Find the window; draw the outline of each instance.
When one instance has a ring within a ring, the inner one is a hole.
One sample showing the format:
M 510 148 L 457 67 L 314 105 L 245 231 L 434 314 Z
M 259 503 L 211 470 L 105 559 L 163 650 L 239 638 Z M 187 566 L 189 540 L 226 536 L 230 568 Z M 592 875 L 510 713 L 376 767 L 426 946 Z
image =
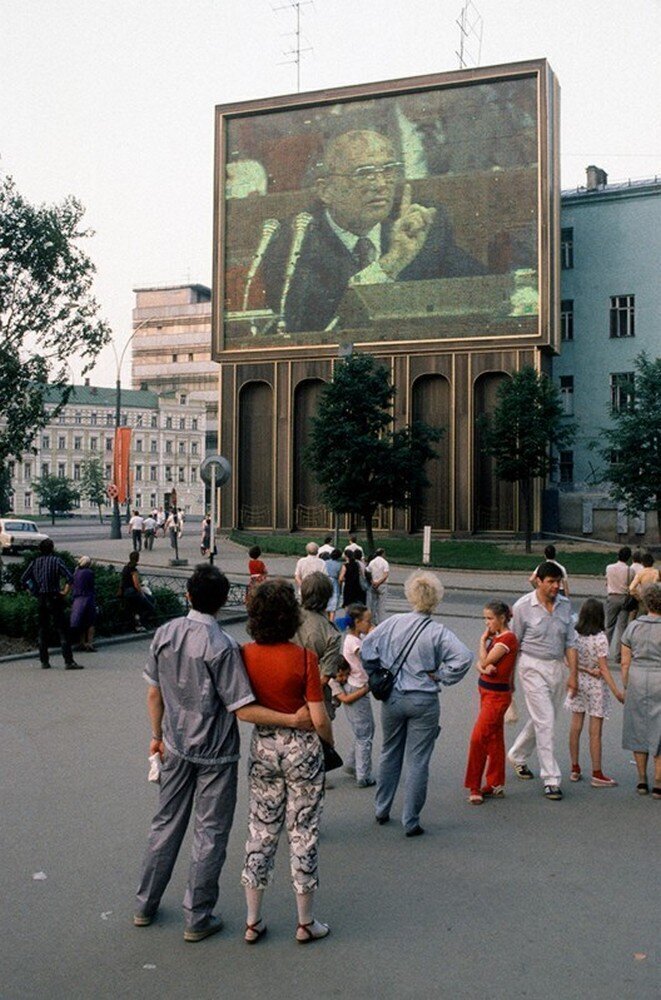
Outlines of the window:
M 48 477 L 50 474 L 50 467 L 49 463 L 45 462 L 47 463 L 42 463 L 41 468 L 41 476 L 44 477 Z
M 142 494 L 140 493 L 136 493 L 135 500 L 135 505 L 138 510 L 142 507 Z
M 150 481 L 154 482 L 157 481 L 158 477 L 157 472 L 157 466 L 151 464 L 150 469 Z
M 191 483 L 196 482 L 197 480 L 197 467 L 193 466 L 192 468 L 191 466 Z
M 570 417 L 574 412 L 574 377 L 570 375 L 560 377 L 560 391 L 564 414 Z
M 59 478 L 66 478 L 66 463 L 60 462 L 57 467 L 57 474 Z
M 560 325 L 560 331 L 561 341 L 565 342 L 574 340 L 574 304 L 573 300 L 561 300 Z
M 30 492 L 26 492 L 24 496 L 24 506 L 26 510 L 31 509 L 32 505 L 32 495 Z
M 187 397 L 185 393 L 181 393 L 179 399 L 180 405 L 186 405 L 187 399 Z M 189 356 L 189 360 L 192 360 L 192 357 Z
M 173 363 L 176 363 L 178 360 L 178 356 L 175 352 L 171 355 L 171 359 Z
M 191 351 L 188 355 L 188 360 L 189 362 L 193 362 L 194 360 L 194 355 Z
M 105 439 L 105 450 L 108 451 L 112 451 L 113 447 L 113 439 L 109 437 Z
M 114 416 L 112 412 L 108 412 L 106 415 L 106 426 L 113 426 L 114 422 Z
M 142 427 L 143 425 L 143 415 L 139 413 L 136 417 L 136 427 Z
M 139 464 L 135 466 L 135 481 L 137 482 L 142 481 L 143 471 L 143 465 Z
M 30 462 L 25 462 L 23 471 L 24 473 L 24 481 L 27 482 L 31 481 L 32 470 L 32 466 Z
M 572 483 L 574 476 L 574 459 L 572 450 L 560 451 L 559 461 L 560 483 Z
M 91 412 L 90 417 L 90 423 L 93 427 L 97 425 L 97 413 L 95 412 Z
M 73 479 L 76 481 L 80 481 L 81 477 L 81 463 L 74 463 L 73 468 Z
M 186 426 L 186 422 L 184 417 L 179 418 L 179 429 L 181 430 L 185 430 Z
M 122 425 L 126 427 L 129 423 L 128 419 L 128 415 L 125 411 L 121 416 L 121 421 Z
M 153 454 L 157 453 L 157 441 L 158 440 L 154 439 L 150 441 L 150 452 Z
M 192 442 L 191 445 L 191 454 L 195 456 L 198 455 L 198 442 Z
M 173 441 L 171 440 L 166 440 L 165 446 L 165 450 L 167 454 L 171 454 L 173 450 Z
M 74 436 L 74 450 L 81 450 L 82 448 L 82 437 L 78 436 Z
M 136 451 L 138 452 L 142 452 L 143 448 L 143 440 L 141 439 L 136 439 Z
M 75 418 L 74 420 L 75 424 L 82 424 L 82 415 L 81 411 L 76 411 L 75 414 Z
M 574 255 L 573 232 L 573 228 L 561 228 L 561 235 L 560 251 L 561 259 L 561 269 L 573 269 L 574 265 Z
M 7 466 L 8 470 L 8 474 L 10 479 L 13 479 L 15 475 L 15 463 L 14 461 L 10 461 Z
M 156 414 L 152 414 L 151 416 L 150 425 L 152 429 L 156 429 L 158 426 L 158 418 Z
M 92 451 L 97 451 L 98 449 L 98 438 L 96 437 L 91 437 L 89 443 L 91 452 Z
M 66 437 L 62 435 L 58 437 L 58 450 L 66 450 Z
M 178 481 L 181 483 L 185 482 L 185 471 L 184 467 L 179 467 L 178 470 Z
M 50 449 L 50 439 L 49 435 L 43 435 L 42 438 L 42 448 L 46 449 Z
M 173 424 L 172 423 L 172 417 L 170 416 L 166 416 L 165 421 L 165 428 L 168 429 L 172 429 Z
M 186 445 L 184 441 L 180 441 L 178 447 L 178 453 L 181 455 L 185 455 L 186 449 Z
M 165 468 L 165 477 L 168 482 L 172 481 L 172 468 L 170 465 L 166 465 Z
M 193 417 L 191 421 L 191 424 L 192 430 L 197 431 L 198 429 L 198 419 L 197 417 Z
M 634 372 L 625 372 L 623 373 L 611 373 L 610 378 L 611 400 L 611 412 L 616 413 L 632 411 L 634 402 Z
M 104 468 L 105 470 L 105 478 L 110 481 L 111 481 L 112 477 L 112 465 L 110 464 L 105 464 Z
M 634 318 L 634 295 L 619 295 L 610 298 L 610 338 L 616 338 L 632 337 L 635 335 Z
M 157 501 L 157 494 L 155 493 L 151 493 L 150 496 L 150 504 L 152 508 L 152 509 L 156 507 Z
M 609 455 L 609 461 L 611 465 L 615 465 L 619 464 L 622 460 L 623 456 L 623 452 L 621 450 L 611 449 Z

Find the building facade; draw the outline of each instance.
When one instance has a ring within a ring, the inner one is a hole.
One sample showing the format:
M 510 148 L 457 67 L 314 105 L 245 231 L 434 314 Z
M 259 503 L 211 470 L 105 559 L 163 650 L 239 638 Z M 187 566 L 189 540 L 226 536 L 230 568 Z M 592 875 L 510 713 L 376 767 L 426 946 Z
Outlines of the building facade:
M 559 388 L 567 415 L 577 423 L 577 436 L 571 449 L 560 453 L 555 479 L 560 491 L 560 527 L 563 532 L 610 537 L 646 537 L 645 517 L 631 518 L 609 501 L 603 479 L 607 471 L 591 443 L 600 441 L 600 429 L 608 425 L 613 412 L 628 407 L 636 358 L 644 350 L 651 359 L 661 355 L 661 284 L 658 277 L 661 254 L 661 178 L 610 184 L 603 169 L 588 167 L 586 187 L 562 192 L 561 227 L 561 332 L 560 353 L 553 361 L 553 377 Z
M 185 392 L 190 401 L 204 402 L 206 410 L 207 439 L 205 445 L 207 454 L 217 451 L 218 397 L 218 383 L 219 365 L 211 360 L 211 289 L 201 284 L 182 285 L 133 289 L 136 297 L 133 313 L 132 370 L 132 382 L 134 389 L 146 389 L 157 394 Z
M 199 467 L 204 455 L 206 433 L 206 407 L 202 401 L 191 400 L 185 390 L 160 396 L 147 390 L 121 390 L 121 425 L 131 428 L 130 475 L 132 484 L 131 506 L 142 511 L 162 505 L 168 505 L 173 488 L 177 489 L 177 503 L 187 514 L 203 516 L 205 508 L 204 485 L 200 478 Z M 85 463 L 96 458 L 101 462 L 105 482 L 111 484 L 113 476 L 113 456 L 116 415 L 116 389 L 92 386 L 87 379 L 84 386 L 75 386 L 66 405 L 39 434 L 34 442 L 34 452 L 26 453 L 21 460 L 8 462 L 14 513 L 29 516 L 40 512 L 34 481 L 44 476 L 53 475 L 70 478 L 75 486 L 83 479 Z M 96 507 L 81 497 L 79 513 L 92 515 L 98 512 Z M 57 390 L 51 390 L 47 398 L 47 409 L 53 410 L 59 397 Z

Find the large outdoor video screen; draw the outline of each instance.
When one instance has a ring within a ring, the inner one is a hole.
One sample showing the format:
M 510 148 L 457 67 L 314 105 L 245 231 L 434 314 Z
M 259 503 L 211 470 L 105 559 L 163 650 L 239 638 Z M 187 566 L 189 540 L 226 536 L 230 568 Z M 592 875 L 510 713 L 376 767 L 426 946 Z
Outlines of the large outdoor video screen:
M 289 106 L 240 105 L 217 109 L 216 350 L 286 346 L 537 335 L 540 297 L 540 158 L 542 125 L 539 70 L 467 82 L 454 73 L 452 83 L 394 89 L 314 101 L 292 98 Z

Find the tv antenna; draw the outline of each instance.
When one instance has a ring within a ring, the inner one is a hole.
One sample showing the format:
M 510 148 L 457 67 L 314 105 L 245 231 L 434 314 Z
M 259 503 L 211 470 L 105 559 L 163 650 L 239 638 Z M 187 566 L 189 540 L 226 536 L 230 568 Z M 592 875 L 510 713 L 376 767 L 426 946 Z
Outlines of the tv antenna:
M 289 10 L 295 12 L 295 30 L 287 34 L 294 39 L 292 48 L 284 52 L 284 56 L 292 56 L 278 65 L 296 64 L 297 93 L 301 91 L 301 63 L 303 54 L 312 51 L 312 46 L 304 44 L 305 40 L 301 30 L 301 7 L 312 5 L 313 0 L 288 0 L 283 4 L 271 8 L 276 13 L 285 10 Z
M 481 57 L 481 52 L 483 29 L 483 18 L 472 0 L 466 0 L 461 10 L 459 18 L 456 22 L 460 30 L 460 42 L 459 49 L 456 53 L 459 60 L 459 68 L 463 69 L 479 65 Z

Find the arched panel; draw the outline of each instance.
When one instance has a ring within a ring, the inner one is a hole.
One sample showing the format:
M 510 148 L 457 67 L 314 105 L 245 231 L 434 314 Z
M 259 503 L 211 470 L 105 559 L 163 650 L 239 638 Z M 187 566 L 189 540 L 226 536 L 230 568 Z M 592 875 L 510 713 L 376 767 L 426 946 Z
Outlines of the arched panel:
M 293 450 L 293 484 L 294 518 L 297 527 L 303 528 L 314 527 L 328 527 L 331 517 L 329 510 L 324 506 L 321 500 L 319 487 L 310 469 L 310 464 L 305 457 L 311 431 L 311 418 L 316 415 L 322 390 L 325 383 L 319 379 L 307 379 L 297 385 L 294 393 Z
M 434 374 L 420 377 L 413 383 L 411 411 L 413 421 L 421 421 L 429 425 L 443 428 L 445 432 L 442 440 L 434 445 L 437 457 L 426 465 L 425 469 L 429 485 L 419 496 L 413 498 L 412 511 L 412 530 L 421 530 L 426 524 L 437 530 L 451 530 L 451 484 L 452 480 L 450 462 L 450 388 L 447 378 Z
M 272 499 L 273 492 L 273 390 L 267 382 L 248 382 L 242 387 L 239 396 L 238 431 L 238 471 L 239 523 L 241 527 L 271 527 L 273 523 Z
M 473 494 L 474 516 L 474 530 L 479 531 L 515 531 L 514 492 L 513 484 L 501 481 L 496 477 L 494 460 L 485 452 L 483 439 L 484 433 L 480 427 L 480 417 L 493 413 L 497 404 L 497 392 L 500 385 L 508 376 L 501 372 L 491 372 L 481 375 L 474 383 L 474 490 Z

